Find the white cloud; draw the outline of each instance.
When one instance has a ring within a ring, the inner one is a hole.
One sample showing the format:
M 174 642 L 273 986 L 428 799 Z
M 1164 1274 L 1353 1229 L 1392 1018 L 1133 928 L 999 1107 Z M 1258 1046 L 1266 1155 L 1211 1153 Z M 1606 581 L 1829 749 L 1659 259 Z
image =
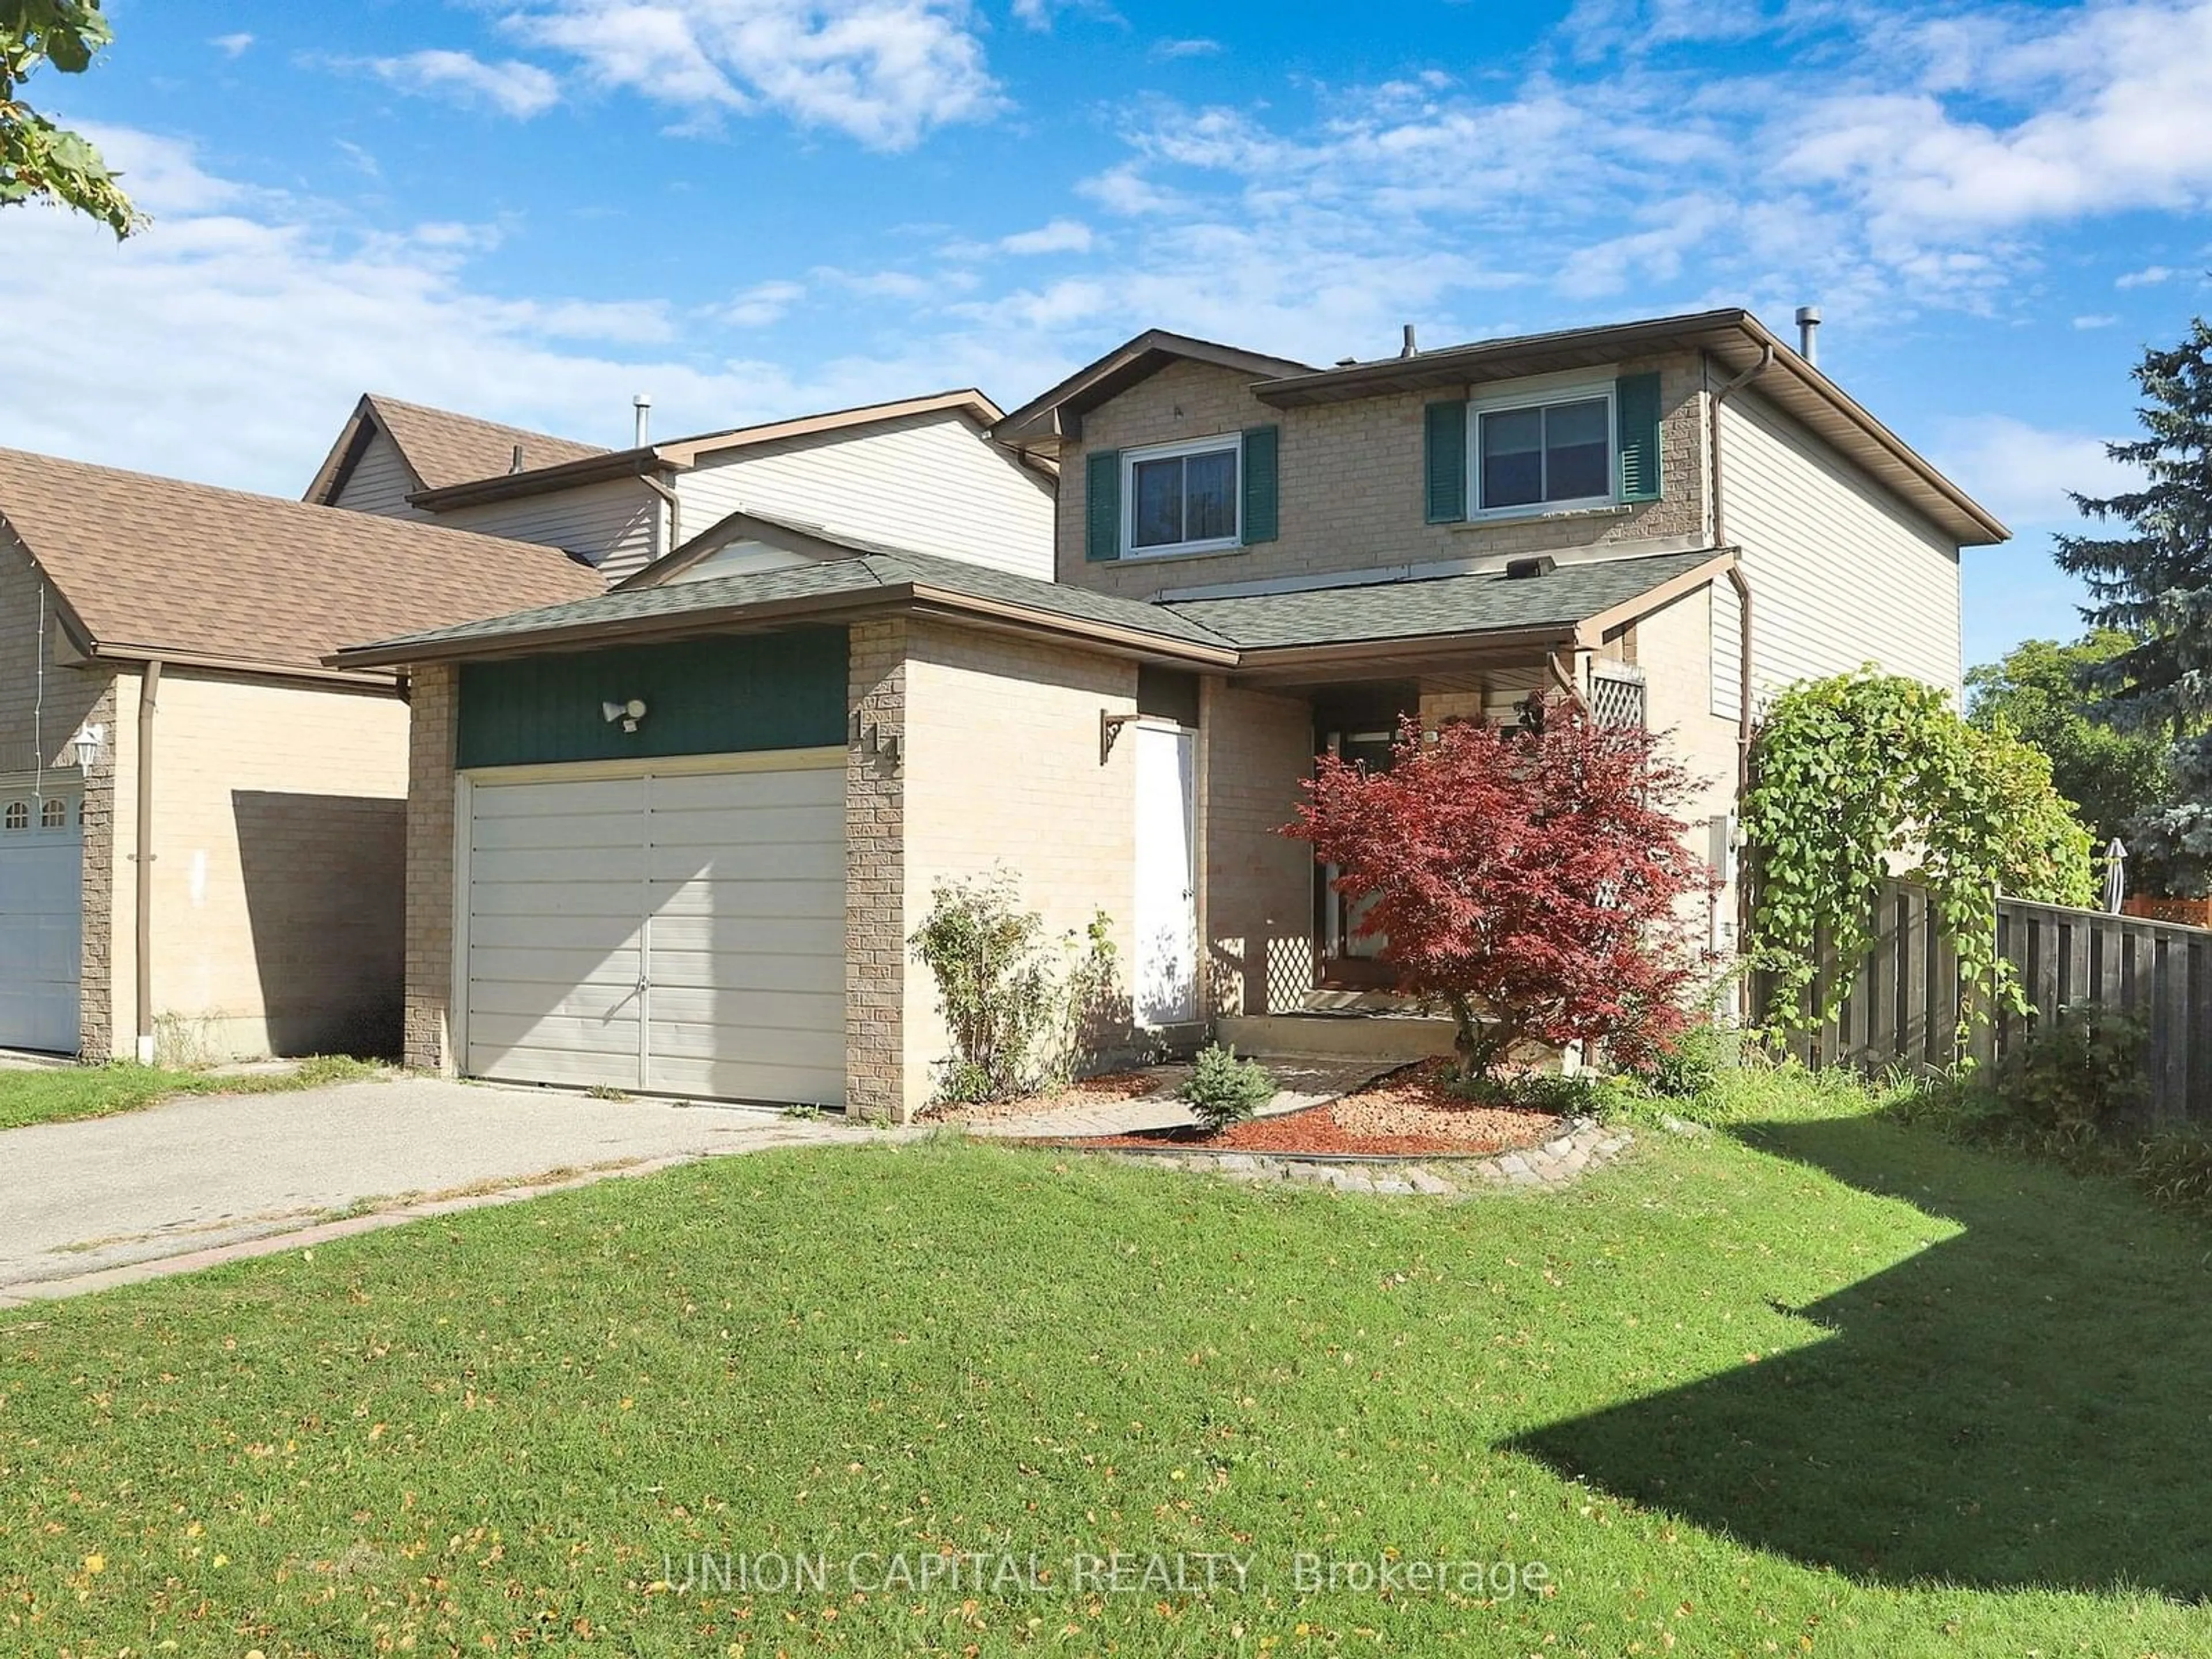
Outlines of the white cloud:
M 547 111 L 561 100 L 559 82 L 544 68 L 519 60 L 486 61 L 462 51 L 425 50 L 402 56 L 365 60 L 364 66 L 395 88 L 413 94 L 437 97 L 470 107 L 487 107 L 518 119 L 527 119 Z
M 1093 246 L 1094 238 L 1090 228 L 1079 221 L 1058 217 L 1045 225 L 1029 231 L 1006 235 L 996 246 L 1005 252 L 1018 255 L 1088 252 Z
M 871 147 L 890 150 L 908 149 L 935 126 L 989 118 L 1004 103 L 988 69 L 970 0 L 692 0 L 680 6 L 665 0 L 529 0 L 505 25 L 525 40 L 574 55 L 604 84 L 634 91 L 680 112 L 693 125 L 711 125 L 724 116 L 774 109 L 803 125 L 837 130 Z
M 233 60 L 238 58 L 255 43 L 256 37 L 252 33 L 238 32 L 211 38 L 209 44 Z
M 952 325 L 923 333 L 904 319 L 872 332 L 855 321 L 849 343 L 804 372 L 747 352 L 716 356 L 714 318 L 679 317 L 659 299 L 508 298 L 486 290 L 473 269 L 497 229 L 437 222 L 363 237 L 350 210 L 240 185 L 205 171 L 189 144 L 126 129 L 93 128 L 89 135 L 128 176 L 155 222 L 124 245 L 80 216 L 20 210 L 7 221 L 11 257 L 0 264 L 0 302 L 18 315 L 100 315 L 104 323 L 60 353 L 33 330 L 0 337 L 0 375 L 14 394 L 0 404 L 0 444 L 289 495 L 302 489 L 356 396 L 368 388 L 614 446 L 629 441 L 632 391 L 650 384 L 667 430 L 707 430 L 955 384 L 1030 391 L 1064 374 L 1071 360 L 1054 347 Z
M 1217 56 L 1224 49 L 1219 41 L 1206 38 L 1186 38 L 1182 39 L 1164 39 L 1154 43 L 1149 54 L 1156 58 L 1168 60 Z
M 2114 287 L 2124 289 L 2161 284 L 2173 277 L 2178 273 L 2170 267 L 2154 264 L 2146 268 L 2124 274 L 2115 279 Z
M 2072 319 L 2071 326 L 2078 331 L 2087 331 L 2101 329 L 2116 325 L 2119 319 L 2116 315 L 2109 313 L 2098 313 L 2075 316 Z
M 750 328 L 765 327 L 781 319 L 807 293 L 804 284 L 787 280 L 774 280 L 759 283 L 735 295 L 727 304 L 716 309 L 715 314 L 732 325 Z
M 2107 457 L 2104 440 L 2092 435 L 2042 429 L 2008 415 L 1955 418 L 1940 425 L 1930 459 L 2018 533 L 2079 527 L 2082 522 L 2068 494 L 2069 490 L 2100 498 L 2141 484 L 2137 471 Z

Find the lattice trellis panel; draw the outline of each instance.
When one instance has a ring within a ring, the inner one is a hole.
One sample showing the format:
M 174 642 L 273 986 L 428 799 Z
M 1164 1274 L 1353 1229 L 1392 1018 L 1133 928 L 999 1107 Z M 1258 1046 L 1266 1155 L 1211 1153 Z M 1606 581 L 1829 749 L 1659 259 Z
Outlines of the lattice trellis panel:
M 1591 715 L 1599 725 L 1608 726 L 1644 726 L 1646 723 L 1646 687 L 1640 675 L 1633 676 L 1602 668 L 1593 671 L 1590 691 Z

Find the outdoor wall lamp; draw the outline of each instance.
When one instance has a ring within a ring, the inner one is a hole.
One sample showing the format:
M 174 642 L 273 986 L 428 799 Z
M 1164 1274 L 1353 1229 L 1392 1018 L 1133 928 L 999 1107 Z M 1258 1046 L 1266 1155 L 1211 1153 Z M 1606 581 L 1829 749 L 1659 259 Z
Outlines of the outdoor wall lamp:
M 71 740 L 76 759 L 81 770 L 88 773 L 97 762 L 104 745 L 105 728 L 98 723 L 88 723 L 82 726 Z
M 619 721 L 625 732 L 635 732 L 639 728 L 639 723 L 647 714 L 647 705 L 642 699 L 632 698 L 625 702 L 603 702 L 602 709 L 605 719 L 610 725 Z

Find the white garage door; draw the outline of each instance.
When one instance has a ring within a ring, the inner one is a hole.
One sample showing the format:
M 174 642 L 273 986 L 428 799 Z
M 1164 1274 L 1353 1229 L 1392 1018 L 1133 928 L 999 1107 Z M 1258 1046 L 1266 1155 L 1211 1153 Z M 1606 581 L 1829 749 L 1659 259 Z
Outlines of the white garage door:
M 484 1078 L 618 1087 L 690 1096 L 842 1106 L 844 1097 L 844 815 L 842 751 L 819 763 L 706 773 L 502 782 L 489 774 L 473 781 L 469 793 L 465 1029 L 466 1070 Z
M 79 793 L 48 776 L 41 791 L 28 781 L 0 785 L 0 1046 L 75 1054 L 80 1046 L 82 831 Z

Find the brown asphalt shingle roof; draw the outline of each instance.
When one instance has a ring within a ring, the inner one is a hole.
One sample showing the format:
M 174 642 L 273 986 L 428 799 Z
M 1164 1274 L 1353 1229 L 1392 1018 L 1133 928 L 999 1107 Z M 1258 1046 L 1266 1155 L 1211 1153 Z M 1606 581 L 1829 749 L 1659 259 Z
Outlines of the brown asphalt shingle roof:
M 0 523 L 45 572 L 96 653 L 129 658 L 175 653 L 270 672 L 322 671 L 325 654 L 362 636 L 408 633 L 586 597 L 604 591 L 602 580 L 557 549 L 0 449 Z
M 533 471 L 608 453 L 602 447 L 371 393 L 368 400 L 426 489 L 436 489 L 507 474 L 512 469 L 515 446 L 521 446 L 524 471 Z

